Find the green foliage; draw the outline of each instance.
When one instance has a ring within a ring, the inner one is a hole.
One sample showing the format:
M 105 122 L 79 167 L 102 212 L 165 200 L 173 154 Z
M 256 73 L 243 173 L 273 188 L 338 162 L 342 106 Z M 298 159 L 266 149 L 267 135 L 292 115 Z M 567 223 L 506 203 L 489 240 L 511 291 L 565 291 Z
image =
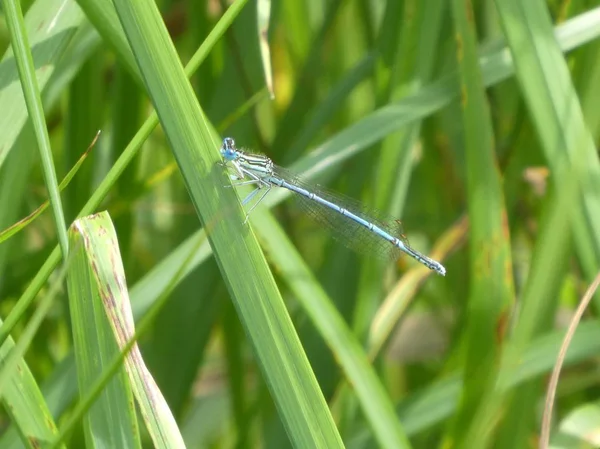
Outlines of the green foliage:
M 548 376 L 554 365 L 564 332 L 561 326 L 600 267 L 600 166 L 595 145 L 599 130 L 600 10 L 585 2 L 499 1 L 289 1 L 181 2 L 64 0 L 2 1 L 0 32 L 7 47 L 0 64 L 0 313 L 0 391 L 6 415 L 0 447 L 178 447 L 527 448 L 537 446 Z M 399 216 L 412 247 L 442 262 L 448 271 L 442 278 L 408 257 L 384 262 L 349 252 L 287 199 L 291 192 L 274 188 L 246 222 L 240 201 L 251 189 L 232 189 L 218 150 L 225 135 L 252 152 L 263 152 L 278 164 L 389 215 Z M 597 447 L 600 410 L 595 393 L 600 323 L 585 318 L 574 337 L 558 392 L 551 441 L 553 447 Z M 99 129 L 102 136 L 82 158 Z

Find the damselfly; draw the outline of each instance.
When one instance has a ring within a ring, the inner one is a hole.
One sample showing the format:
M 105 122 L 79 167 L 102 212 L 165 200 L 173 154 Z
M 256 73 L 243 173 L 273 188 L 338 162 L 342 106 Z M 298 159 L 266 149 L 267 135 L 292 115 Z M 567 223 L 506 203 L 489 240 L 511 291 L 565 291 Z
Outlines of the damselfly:
M 357 203 L 302 181 L 296 176 L 277 166 L 266 156 L 244 152 L 237 149 L 233 138 L 225 138 L 220 150 L 226 166 L 231 168 L 235 172 L 230 176 L 237 181 L 234 185 L 244 185 L 253 184 L 257 187 L 241 202 L 245 205 L 259 193 L 263 193 L 248 211 L 246 218 L 268 193 L 273 186 L 285 188 L 296 194 L 302 206 L 314 219 L 330 228 L 341 241 L 351 248 L 361 252 L 374 252 L 381 256 L 397 255 L 396 251 L 402 251 L 441 275 L 445 275 L 446 269 L 438 262 L 413 249 L 402 232 L 402 226 L 398 220 L 388 219 L 373 211 L 368 210 Z

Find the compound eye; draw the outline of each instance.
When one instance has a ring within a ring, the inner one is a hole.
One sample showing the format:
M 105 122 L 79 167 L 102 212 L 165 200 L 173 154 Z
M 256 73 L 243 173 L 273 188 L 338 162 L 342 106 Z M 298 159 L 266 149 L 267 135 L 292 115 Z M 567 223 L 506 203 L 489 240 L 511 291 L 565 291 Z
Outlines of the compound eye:
M 228 160 L 231 160 L 235 158 L 237 151 L 235 145 L 235 143 L 233 139 L 229 137 L 228 137 L 223 140 L 223 143 L 221 149 L 221 153 L 224 158 Z

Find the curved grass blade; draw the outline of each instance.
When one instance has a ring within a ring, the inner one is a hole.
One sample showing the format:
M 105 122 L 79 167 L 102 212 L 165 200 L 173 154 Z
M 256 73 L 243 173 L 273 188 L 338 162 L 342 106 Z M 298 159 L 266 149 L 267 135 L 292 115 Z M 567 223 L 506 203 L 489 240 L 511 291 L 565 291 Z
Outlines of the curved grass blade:
M 76 352 L 82 360 L 78 364 L 78 370 L 84 378 L 80 378 L 80 391 L 86 391 L 95 386 L 97 374 L 111 369 L 111 360 L 121 356 L 121 352 L 133 338 L 135 332 L 126 285 L 125 276 L 114 228 L 108 214 L 104 213 L 78 219 L 72 226 L 70 232 L 72 242 L 82 242 L 82 249 L 76 256 L 79 263 L 69 282 L 70 303 L 73 314 L 74 335 L 80 346 Z M 100 432 L 104 441 L 112 441 L 111 447 L 141 447 L 133 405 L 130 396 L 132 390 L 135 395 L 142 415 L 155 446 L 161 448 L 181 448 L 185 447 L 174 418 L 165 400 L 145 365 L 138 347 L 134 343 L 130 353 L 126 355 L 123 372 L 112 380 L 90 411 L 90 418 L 86 420 L 88 442 Z M 113 421 L 111 425 L 104 427 L 102 423 Z M 92 425 L 98 430 L 92 431 Z
M 46 201 L 27 216 L 0 232 L 0 243 L 1 243 L 14 235 L 23 229 L 43 213 L 49 207 L 49 201 Z M 81 167 L 83 163 L 87 158 L 90 152 L 100 135 L 100 130 L 97 134 L 87 149 L 80 157 L 58 186 L 59 191 L 63 190 L 68 186 L 70 182 Z
M 112 361 L 102 373 L 94 384 L 90 389 L 90 393 L 79 402 L 70 415 L 69 419 L 61 425 L 60 434 L 53 443 L 53 447 L 57 447 L 73 430 L 74 428 L 95 402 L 100 394 L 115 375 L 123 364 L 123 362 L 137 343 L 140 337 L 144 335 L 154 323 L 156 318 L 169 298 L 169 296 L 186 271 L 197 252 L 198 248 L 205 242 L 205 238 L 197 239 L 183 263 L 176 267 L 177 270 L 171 278 L 169 284 L 165 285 L 157 301 L 153 303 L 149 311 L 140 319 L 138 319 L 138 326 L 134 335 L 129 337 L 126 342 L 120 344 L 120 353 L 115 355 Z M 131 295 L 131 299 L 140 299 L 139 296 Z
M 108 300 L 116 301 L 111 290 L 112 282 L 123 282 L 121 278 L 115 279 L 115 273 L 121 274 L 118 269 L 119 254 L 109 221 L 101 215 L 83 218 L 75 221 L 69 231 L 69 236 L 74 249 L 72 268 L 68 276 L 69 305 L 73 332 L 73 341 L 77 371 L 77 383 L 81 395 L 86 395 L 95 384 L 97 376 L 106 369 L 108 361 L 118 354 L 119 350 L 103 307 L 103 301 Z M 131 388 L 126 376 L 125 370 L 122 366 L 120 372 L 101 393 L 99 398 L 84 419 L 84 433 L 87 446 L 95 446 L 104 442 L 112 447 L 126 447 L 141 448 L 141 443 Z

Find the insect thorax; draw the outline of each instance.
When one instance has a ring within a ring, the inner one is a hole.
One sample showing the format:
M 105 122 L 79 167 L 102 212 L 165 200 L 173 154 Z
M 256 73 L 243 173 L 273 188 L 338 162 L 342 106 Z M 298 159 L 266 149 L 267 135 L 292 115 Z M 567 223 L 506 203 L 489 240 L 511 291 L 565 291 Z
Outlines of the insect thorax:
M 238 162 L 244 168 L 253 172 L 257 173 L 272 174 L 274 165 L 272 160 L 265 156 L 261 155 L 256 155 L 245 153 L 240 152 Z

